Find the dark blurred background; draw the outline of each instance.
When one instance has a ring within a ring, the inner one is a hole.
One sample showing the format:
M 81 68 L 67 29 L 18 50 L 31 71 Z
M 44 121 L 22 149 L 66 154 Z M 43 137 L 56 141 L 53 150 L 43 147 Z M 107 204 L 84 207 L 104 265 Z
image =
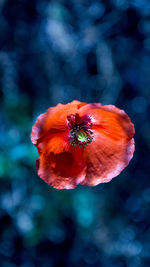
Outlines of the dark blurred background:
M 150 0 L 144 0 L 61 0 L 57 1 L 43 0 L 0 0 L 0 180 L 0 266 L 5 267 L 53 267 L 58 266 L 77 267 L 143 267 L 150 266 L 150 136 Z M 59 102 L 66 103 L 75 99 L 88 102 L 100 102 L 104 104 L 114 104 L 128 113 L 135 125 L 136 133 L 136 151 L 130 165 L 116 178 L 109 183 L 93 187 L 79 186 L 74 190 L 56 190 L 44 183 L 36 174 L 35 161 L 38 156 L 35 147 L 31 144 L 30 137 L 31 128 L 38 115 L 46 111 L 47 107 L 54 106 Z

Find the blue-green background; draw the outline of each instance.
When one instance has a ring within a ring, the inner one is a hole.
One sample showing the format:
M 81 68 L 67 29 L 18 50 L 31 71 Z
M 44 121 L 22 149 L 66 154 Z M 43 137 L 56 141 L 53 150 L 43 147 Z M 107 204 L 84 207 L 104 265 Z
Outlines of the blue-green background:
M 65 0 L 54 1 L 46 0 L 0 0 L 0 7 L 0 266 L 5 267 L 53 267 L 57 266 L 74 267 L 145 267 L 150 266 L 150 101 L 150 2 L 146 0 Z M 95 187 L 78 186 L 75 190 L 56 190 L 49 186 L 36 175 L 35 162 L 38 156 L 35 148 L 30 141 L 31 128 L 39 114 L 45 112 L 48 107 L 53 106 L 60 102 L 65 104 L 75 99 L 88 102 L 100 102 L 104 104 L 114 104 L 128 113 L 135 125 L 136 132 L 135 136 L 136 146 L 134 157 L 127 168 L 116 178 L 107 184 L 102 184 Z

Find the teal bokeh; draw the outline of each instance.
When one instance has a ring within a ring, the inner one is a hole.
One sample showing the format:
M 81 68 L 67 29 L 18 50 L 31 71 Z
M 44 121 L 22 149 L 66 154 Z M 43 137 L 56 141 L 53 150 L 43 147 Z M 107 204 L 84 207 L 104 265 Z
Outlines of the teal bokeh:
M 150 170 L 149 166 L 150 158 L 150 74 L 150 23 L 149 19 L 150 11 L 150 5 L 148 0 L 120 1 L 78 1 L 72 0 L 66 1 L 30 0 L 2 0 L 0 6 L 0 154 L 0 267 L 31 267 L 35 266 L 48 267 L 62 266 L 69 267 L 81 266 L 108 267 L 145 267 L 150 266 L 150 256 L 149 252 L 150 234 L 149 226 L 150 222 Z M 73 190 L 57 190 L 49 186 L 41 179 L 37 175 L 35 164 L 38 154 L 30 139 L 31 128 L 38 116 L 48 108 L 60 102 L 65 104 L 75 99 L 88 102 L 100 102 L 104 104 L 114 104 L 128 113 L 135 125 L 136 133 L 135 137 L 136 145 L 135 155 L 130 164 L 120 175 L 109 183 L 93 187 L 79 186 Z

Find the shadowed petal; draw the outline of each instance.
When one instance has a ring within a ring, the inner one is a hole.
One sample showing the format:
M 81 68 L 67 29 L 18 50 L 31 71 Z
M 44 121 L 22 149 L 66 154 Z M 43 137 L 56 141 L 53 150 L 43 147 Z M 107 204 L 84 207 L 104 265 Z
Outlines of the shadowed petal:
M 38 167 L 38 175 L 46 182 L 54 187 L 58 189 L 65 189 L 63 188 L 70 189 L 75 188 L 77 184 L 78 184 L 84 180 L 86 172 L 86 165 L 83 156 L 83 149 L 81 148 L 72 148 L 68 143 L 64 141 L 67 137 L 64 137 L 64 135 L 60 135 L 56 136 L 53 136 L 49 141 L 43 150 L 43 152 L 41 152 L 37 163 Z

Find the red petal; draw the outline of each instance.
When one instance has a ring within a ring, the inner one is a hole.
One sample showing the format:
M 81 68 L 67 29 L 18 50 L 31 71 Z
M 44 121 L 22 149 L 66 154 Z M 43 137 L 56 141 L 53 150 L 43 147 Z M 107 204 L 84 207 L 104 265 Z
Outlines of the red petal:
M 103 182 L 108 182 L 114 177 L 118 175 L 128 164 L 132 157 L 134 152 L 134 139 L 132 138 L 134 134 L 134 127 L 126 113 L 112 105 L 104 106 L 97 104 L 89 104 L 81 108 L 80 113 L 82 115 L 86 114 L 90 116 L 93 123 L 94 138 L 91 144 L 86 146 L 84 152 L 85 161 L 87 162 L 87 174 L 83 183 L 92 186 L 96 185 Z
M 75 100 L 65 105 L 61 104 L 59 104 L 55 107 L 49 108 L 46 113 L 40 115 L 32 128 L 31 139 L 32 143 L 36 145 L 40 142 L 41 142 L 50 135 L 53 134 L 60 132 L 63 132 L 68 130 L 67 123 L 67 117 L 68 115 L 77 113 L 80 108 L 87 104 Z
M 47 144 L 47 147 L 45 144 L 45 149 L 40 153 L 39 162 L 38 175 L 49 184 L 54 187 L 58 189 L 71 189 L 76 187 L 76 185 L 83 181 L 85 177 L 86 171 L 86 165 L 83 156 L 83 149 L 81 148 L 74 148 L 66 141 L 64 141 L 68 138 L 61 134 L 52 137 Z
M 135 131 L 134 130 L 134 126 L 131 121 L 127 114 L 122 110 L 119 109 L 112 105 L 109 105 L 103 106 L 100 104 L 95 103 L 93 104 L 88 104 L 81 108 L 79 112 L 82 116 L 85 114 L 91 117 L 91 118 L 93 125 L 93 129 L 100 131 L 100 133 L 105 135 L 108 138 L 114 141 L 126 142 L 130 140 L 133 136 Z
M 108 182 L 114 177 L 120 174 L 120 173 L 129 163 L 133 155 L 134 151 L 134 139 L 132 138 L 129 142 L 125 143 L 118 142 L 114 142 L 99 132 L 94 131 L 94 138 L 91 144 L 86 146 L 84 153 L 85 160 L 87 163 L 87 174 L 84 181 L 81 183 L 90 186 L 94 186 L 100 183 L 103 183 Z

